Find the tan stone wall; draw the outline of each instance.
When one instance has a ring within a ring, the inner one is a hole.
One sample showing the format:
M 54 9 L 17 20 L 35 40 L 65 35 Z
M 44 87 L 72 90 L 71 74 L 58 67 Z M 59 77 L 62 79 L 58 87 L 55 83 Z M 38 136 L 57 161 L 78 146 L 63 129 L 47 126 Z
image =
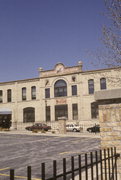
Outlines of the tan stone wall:
M 104 148 L 112 147 L 116 147 L 117 151 L 117 153 L 120 153 L 121 155 L 121 104 L 113 104 L 109 105 L 101 105 L 99 109 L 99 118 L 101 129 L 101 147 Z M 121 157 L 119 157 L 117 162 L 118 162 L 118 180 L 121 180 Z

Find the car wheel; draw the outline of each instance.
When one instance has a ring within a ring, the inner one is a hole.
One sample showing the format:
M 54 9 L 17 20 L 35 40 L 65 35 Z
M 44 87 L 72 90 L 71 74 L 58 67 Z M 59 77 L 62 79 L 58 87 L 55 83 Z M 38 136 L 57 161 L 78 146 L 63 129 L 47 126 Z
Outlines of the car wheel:
M 88 130 L 91 134 L 92 130 L 91 129 Z
M 73 132 L 77 132 L 77 129 L 73 129 Z

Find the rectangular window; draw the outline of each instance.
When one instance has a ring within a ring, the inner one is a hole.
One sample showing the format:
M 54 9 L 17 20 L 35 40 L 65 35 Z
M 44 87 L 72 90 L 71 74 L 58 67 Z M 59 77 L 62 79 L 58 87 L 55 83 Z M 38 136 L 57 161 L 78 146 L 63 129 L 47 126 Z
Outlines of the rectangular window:
M 73 116 L 73 120 L 78 120 L 78 104 L 72 104 L 72 110 Z
M 22 100 L 26 100 L 26 88 L 24 88 L 26 87 L 22 88 Z
M 73 85 L 72 88 L 72 96 L 77 95 L 77 85 Z
M 36 99 L 36 88 L 37 87 L 33 86 L 31 88 L 31 98 L 32 100 Z
M 91 117 L 92 119 L 97 118 L 98 114 L 98 104 L 96 102 L 92 102 L 94 103 L 91 103 Z
M 51 117 L 50 106 L 46 106 L 46 121 L 48 121 L 46 122 L 51 121 Z
M 7 102 L 11 102 L 12 100 L 12 93 L 11 89 L 8 89 L 7 92 Z
M 0 90 L 0 103 L 4 102 L 3 101 L 3 92 L 4 91 Z
M 50 98 L 50 88 L 46 88 L 45 91 L 45 98 Z
M 100 88 L 101 90 L 106 89 L 106 79 L 105 78 L 101 78 L 100 81 Z
M 89 80 L 88 81 L 88 86 L 89 94 L 94 94 L 94 81 L 95 80 L 91 79 Z
M 68 106 L 66 105 L 56 105 L 55 108 L 55 120 L 57 121 L 59 117 L 66 117 L 68 120 Z

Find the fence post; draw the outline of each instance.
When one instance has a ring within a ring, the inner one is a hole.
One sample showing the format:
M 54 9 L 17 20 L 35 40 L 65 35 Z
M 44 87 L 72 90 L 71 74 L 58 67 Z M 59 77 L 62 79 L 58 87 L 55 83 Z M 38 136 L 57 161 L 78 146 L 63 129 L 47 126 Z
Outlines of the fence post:
M 101 147 L 108 149 L 106 148 L 116 147 L 117 151 L 117 153 L 121 154 L 121 104 L 110 104 L 106 105 L 107 104 L 103 105 L 99 105 L 99 120 L 101 128 Z M 111 157 L 110 159 L 111 163 L 110 165 L 112 169 L 112 166 L 114 170 L 112 170 L 111 172 L 107 172 L 112 174 L 110 175 L 117 178 L 117 180 L 121 180 L 121 157 L 115 160 L 115 158 Z M 111 151 L 111 156 L 116 156 L 114 152 L 113 154 L 113 148 Z M 117 162 L 117 167 L 116 165 Z M 107 167 L 109 170 L 108 166 Z M 117 176 L 116 174 L 117 172 Z
M 10 169 L 10 180 L 14 180 L 14 169 Z
M 42 163 L 41 166 L 41 168 L 42 180 L 45 180 L 45 163 Z
M 28 166 L 27 169 L 27 179 L 30 180 L 31 180 L 31 166 Z

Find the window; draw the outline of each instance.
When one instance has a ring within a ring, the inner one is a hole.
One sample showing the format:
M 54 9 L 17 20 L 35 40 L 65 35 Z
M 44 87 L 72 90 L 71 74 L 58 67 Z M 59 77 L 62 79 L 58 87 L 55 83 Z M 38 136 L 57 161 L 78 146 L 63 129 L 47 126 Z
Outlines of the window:
M 34 99 L 32 100 L 36 99 L 36 88 L 37 87 L 33 86 L 31 88 L 31 99 Z
M 72 96 L 77 95 L 77 85 L 73 85 L 72 88 Z
M 96 102 L 92 102 L 94 103 L 91 103 L 91 116 L 92 120 L 93 118 L 97 118 L 98 114 L 98 104 Z
M 89 94 L 94 94 L 94 81 L 95 80 L 91 79 L 89 80 L 88 81 L 88 86 Z
M 24 108 L 23 111 L 23 121 L 24 123 L 31 122 L 35 122 L 35 108 L 31 107 L 26 107 L 28 108 Z
M 45 98 L 50 98 L 50 88 L 46 88 L 45 91 Z
M 58 97 L 67 96 L 67 85 L 65 81 L 63 80 L 59 80 L 55 83 L 54 88 L 54 93 L 55 97 Z
M 22 100 L 26 100 L 26 88 L 24 88 L 26 87 L 22 88 Z
M 78 120 L 78 104 L 72 104 L 72 110 L 73 116 L 73 120 Z
M 50 106 L 46 106 L 46 120 L 47 122 L 51 120 L 50 110 Z
M 68 118 L 68 106 L 66 105 L 56 105 L 55 108 L 55 120 L 57 121 L 59 117 L 64 117 Z
M 0 90 L 0 103 L 4 102 L 3 101 L 3 92 L 4 91 Z
M 106 89 L 106 78 L 101 78 L 100 81 L 100 88 L 101 90 Z
M 11 89 L 8 89 L 7 92 L 7 102 L 11 102 L 12 100 L 12 93 Z
M 76 77 L 74 76 L 72 76 L 72 81 L 75 82 L 76 81 Z

